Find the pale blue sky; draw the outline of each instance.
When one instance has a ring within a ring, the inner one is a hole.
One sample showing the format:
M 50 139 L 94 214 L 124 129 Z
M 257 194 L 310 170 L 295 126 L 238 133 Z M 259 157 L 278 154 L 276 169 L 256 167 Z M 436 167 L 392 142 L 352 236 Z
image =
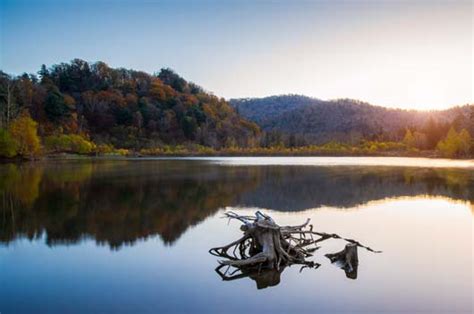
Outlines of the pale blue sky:
M 126 67 L 153 73 L 163 67 L 171 67 L 184 77 L 225 98 L 261 96 L 290 93 L 304 94 L 324 99 L 343 98 L 354 98 L 380 105 L 422 109 L 431 108 L 443 108 L 473 101 L 473 14 L 472 1 L 389 0 L 371 1 L 216 1 L 107 1 L 77 0 L 49 1 L 1 0 L 0 69 L 8 73 L 37 72 L 42 63 L 49 65 L 78 58 L 90 61 L 103 61 L 114 67 Z

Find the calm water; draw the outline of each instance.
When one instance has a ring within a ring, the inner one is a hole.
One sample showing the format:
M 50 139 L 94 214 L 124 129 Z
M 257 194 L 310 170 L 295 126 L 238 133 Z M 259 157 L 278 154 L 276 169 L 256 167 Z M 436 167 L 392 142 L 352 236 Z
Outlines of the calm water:
M 473 312 L 473 270 L 474 162 L 460 161 L 390 158 L 196 158 L 192 159 L 65 161 L 15 165 L 0 165 L 0 313 L 124 312 L 128 313 L 219 312 L 257 313 L 270 312 L 417 312 Z M 299 224 L 309 217 L 317 230 L 353 238 L 384 253 L 376 254 L 359 249 L 360 262 L 356 279 L 347 278 L 344 271 L 329 262 L 323 254 L 343 249 L 345 243 L 339 240 L 330 240 L 322 243 L 313 260 L 323 265 L 317 269 L 286 268 L 281 275 L 270 279 L 250 278 L 223 282 L 215 272 L 217 258 L 208 254 L 209 248 L 226 244 L 240 237 L 239 224 L 219 218 L 226 209 L 251 214 L 259 209 L 271 214 L 278 224 Z

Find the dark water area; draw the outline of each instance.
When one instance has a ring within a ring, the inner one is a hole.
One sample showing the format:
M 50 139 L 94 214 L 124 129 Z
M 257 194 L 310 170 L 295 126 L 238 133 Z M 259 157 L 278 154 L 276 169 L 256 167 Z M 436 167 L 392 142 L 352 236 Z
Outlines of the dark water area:
M 154 159 L 144 160 L 79 160 L 0 165 L 0 313 L 63 313 L 67 312 L 136 313 L 214 312 L 218 313 L 306 312 L 449 312 L 472 313 L 473 250 L 474 169 L 469 162 L 379 158 L 251 158 Z M 230 210 L 247 215 L 259 210 L 271 215 L 280 225 L 300 224 L 310 217 L 315 229 L 352 238 L 384 253 L 377 254 L 360 249 L 357 276 L 351 279 L 323 255 L 344 248 L 344 241 L 333 239 L 323 243 L 311 259 L 322 265 L 317 269 L 287 268 L 279 274 L 224 281 L 214 272 L 219 260 L 207 252 L 212 247 L 224 245 L 240 237 L 239 223 L 221 219 L 223 212 Z

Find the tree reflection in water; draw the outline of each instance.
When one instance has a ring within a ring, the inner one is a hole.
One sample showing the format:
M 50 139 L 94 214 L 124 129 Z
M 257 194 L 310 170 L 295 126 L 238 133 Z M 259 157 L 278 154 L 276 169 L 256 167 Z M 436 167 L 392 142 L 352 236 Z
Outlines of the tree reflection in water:
M 161 160 L 157 161 L 79 161 L 49 162 L 0 165 L 0 241 L 7 244 L 18 238 L 36 239 L 44 234 L 48 245 L 77 243 L 86 238 L 91 238 L 100 244 L 107 244 L 112 250 L 151 236 L 159 235 L 165 243 L 171 245 L 190 227 L 197 224 L 226 206 L 258 207 L 282 211 L 296 211 L 325 206 L 348 208 L 372 201 L 391 197 L 425 195 L 442 196 L 474 203 L 474 173 L 461 169 L 437 169 L 385 167 L 240 166 L 236 167 L 215 165 L 204 161 Z M 274 273 L 261 282 L 277 282 L 279 277 Z

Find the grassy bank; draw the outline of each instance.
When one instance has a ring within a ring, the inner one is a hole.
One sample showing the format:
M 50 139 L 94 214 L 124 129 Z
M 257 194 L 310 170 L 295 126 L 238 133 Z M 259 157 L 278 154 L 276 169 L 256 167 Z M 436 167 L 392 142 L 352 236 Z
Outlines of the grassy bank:
M 257 145 L 250 147 L 243 147 L 233 144 L 219 148 L 205 146 L 190 142 L 179 145 L 170 145 L 160 144 L 150 147 L 118 148 L 109 143 L 97 143 L 91 140 L 87 135 L 75 134 L 59 134 L 40 137 L 37 133 L 37 123 L 25 114 L 12 122 L 8 130 L 0 130 L 0 157 L 2 161 L 13 161 L 39 159 L 44 157 L 53 158 L 68 156 L 138 157 L 169 156 L 386 156 L 397 157 L 470 158 L 474 158 L 474 144 L 468 132 L 464 130 L 458 133 L 453 128 L 448 132 L 447 136 L 438 142 L 435 149 L 428 149 L 419 144 L 408 130 L 403 141 L 397 142 L 363 140 L 357 144 L 352 144 L 337 142 L 330 142 L 319 145 L 294 146 L 289 147 L 280 142 L 274 145 Z
M 122 149 L 105 153 L 78 154 L 74 153 L 52 153 L 44 155 L 42 158 L 49 159 L 76 159 L 99 158 L 124 158 L 169 157 L 208 157 L 219 156 L 223 157 L 228 156 L 286 156 L 288 157 L 297 156 L 346 157 L 344 156 L 359 157 L 413 157 L 436 158 L 447 158 L 438 151 L 401 150 L 393 151 L 376 151 L 365 149 L 354 148 L 350 149 L 330 149 L 318 147 L 284 148 L 227 148 L 216 150 L 208 148 L 202 149 L 191 149 L 184 147 L 174 146 L 170 147 L 150 150 L 150 149 L 138 151 L 128 150 Z

